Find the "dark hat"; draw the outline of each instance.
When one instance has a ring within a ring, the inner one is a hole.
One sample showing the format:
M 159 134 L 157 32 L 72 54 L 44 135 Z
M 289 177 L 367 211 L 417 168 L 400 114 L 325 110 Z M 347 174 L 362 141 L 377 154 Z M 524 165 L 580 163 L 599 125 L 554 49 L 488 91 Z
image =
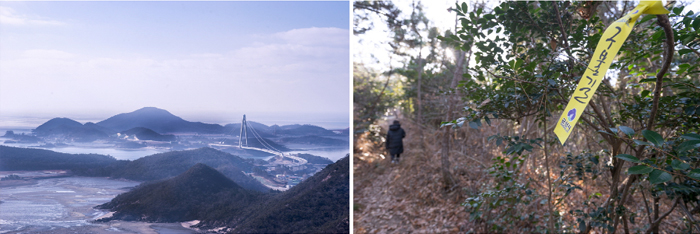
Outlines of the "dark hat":
M 394 124 L 400 124 L 398 120 L 394 120 L 393 123 Z

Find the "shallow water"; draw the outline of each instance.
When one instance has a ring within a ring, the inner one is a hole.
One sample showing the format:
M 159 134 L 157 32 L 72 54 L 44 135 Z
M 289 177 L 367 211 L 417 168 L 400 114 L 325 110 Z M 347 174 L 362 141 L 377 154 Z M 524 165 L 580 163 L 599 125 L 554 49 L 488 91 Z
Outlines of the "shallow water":
M 340 148 L 336 147 L 330 148 L 307 146 L 309 145 L 301 145 L 291 144 L 286 147 L 298 149 L 287 153 L 298 154 L 296 153 L 309 154 L 324 157 L 329 159 L 335 162 L 344 157 L 349 153 L 349 147 Z
M 64 177 L 38 180 L 38 184 L 0 188 L 0 233 L 22 232 L 27 231 L 33 232 L 54 230 L 58 228 L 64 228 L 88 226 L 94 226 L 89 221 L 102 215 L 106 212 L 91 208 L 109 201 L 120 193 L 126 192 L 130 188 L 136 186 L 140 182 L 115 180 L 105 178 L 85 177 Z
M 170 150 L 149 147 L 136 149 L 121 149 L 113 148 L 113 144 L 89 143 L 71 143 L 73 146 L 45 148 L 39 146 L 45 143 L 3 143 L 7 140 L 11 140 L 12 139 L 0 137 L 0 145 L 14 147 L 31 148 L 49 150 L 57 152 L 73 154 L 97 154 L 113 156 L 115 158 L 119 160 L 135 160 L 145 156 L 166 152 Z

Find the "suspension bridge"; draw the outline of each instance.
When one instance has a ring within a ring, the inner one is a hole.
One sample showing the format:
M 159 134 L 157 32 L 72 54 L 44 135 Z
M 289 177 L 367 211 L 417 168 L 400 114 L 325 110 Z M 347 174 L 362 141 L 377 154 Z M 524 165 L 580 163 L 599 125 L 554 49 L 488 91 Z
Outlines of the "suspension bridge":
M 290 166 L 298 166 L 306 164 L 308 160 L 295 156 L 288 153 L 286 154 L 281 151 L 277 149 L 268 142 L 255 130 L 253 126 L 249 125 L 244 114 L 242 119 L 239 137 L 239 141 L 238 148 L 242 149 L 255 150 L 264 152 L 292 159 L 294 163 Z M 259 143 L 261 147 L 257 147 L 249 146 L 248 141 L 248 132 L 250 132 L 255 140 Z

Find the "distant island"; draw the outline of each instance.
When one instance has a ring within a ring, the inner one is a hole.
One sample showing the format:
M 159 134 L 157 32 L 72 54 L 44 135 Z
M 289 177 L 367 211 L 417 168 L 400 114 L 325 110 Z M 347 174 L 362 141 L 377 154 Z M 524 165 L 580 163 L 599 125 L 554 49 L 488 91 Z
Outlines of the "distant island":
M 235 145 L 238 140 L 226 137 L 240 137 L 241 123 L 223 125 L 187 121 L 165 110 L 153 107 L 145 107 L 132 112 L 118 114 L 96 123 L 88 122 L 84 124 L 65 117 L 59 117 L 51 119 L 32 130 L 32 135 L 16 134 L 9 130 L 3 137 L 12 139 L 4 142 L 5 144 L 22 143 L 45 143 L 44 147 L 49 148 L 56 145 L 68 146 L 72 143 L 85 143 L 96 142 L 112 144 L 117 148 L 134 148 L 151 147 L 166 148 L 174 150 L 204 147 L 214 144 Z M 249 144 L 253 147 L 261 147 L 264 143 L 283 151 L 291 151 L 283 144 L 303 144 L 319 146 L 342 147 L 349 147 L 349 132 L 344 131 L 333 131 L 318 126 L 297 124 L 280 126 L 276 125 L 269 126 L 249 120 L 249 124 L 258 136 L 265 139 L 265 143 L 255 139 L 253 135 L 246 135 Z M 203 135 L 210 136 L 205 138 L 197 137 Z

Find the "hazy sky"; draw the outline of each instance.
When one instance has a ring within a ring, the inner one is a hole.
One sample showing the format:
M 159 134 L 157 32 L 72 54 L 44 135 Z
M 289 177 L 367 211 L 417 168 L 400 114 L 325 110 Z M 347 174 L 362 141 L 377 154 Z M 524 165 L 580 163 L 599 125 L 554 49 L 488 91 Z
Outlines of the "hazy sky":
M 107 117 L 149 106 L 162 108 L 180 116 L 213 113 L 248 113 L 275 112 L 281 114 L 324 113 L 342 117 L 349 121 L 350 64 L 349 37 L 349 2 L 9 2 L 1 1 L 0 6 L 0 115 L 52 114 L 69 117 L 91 113 Z

